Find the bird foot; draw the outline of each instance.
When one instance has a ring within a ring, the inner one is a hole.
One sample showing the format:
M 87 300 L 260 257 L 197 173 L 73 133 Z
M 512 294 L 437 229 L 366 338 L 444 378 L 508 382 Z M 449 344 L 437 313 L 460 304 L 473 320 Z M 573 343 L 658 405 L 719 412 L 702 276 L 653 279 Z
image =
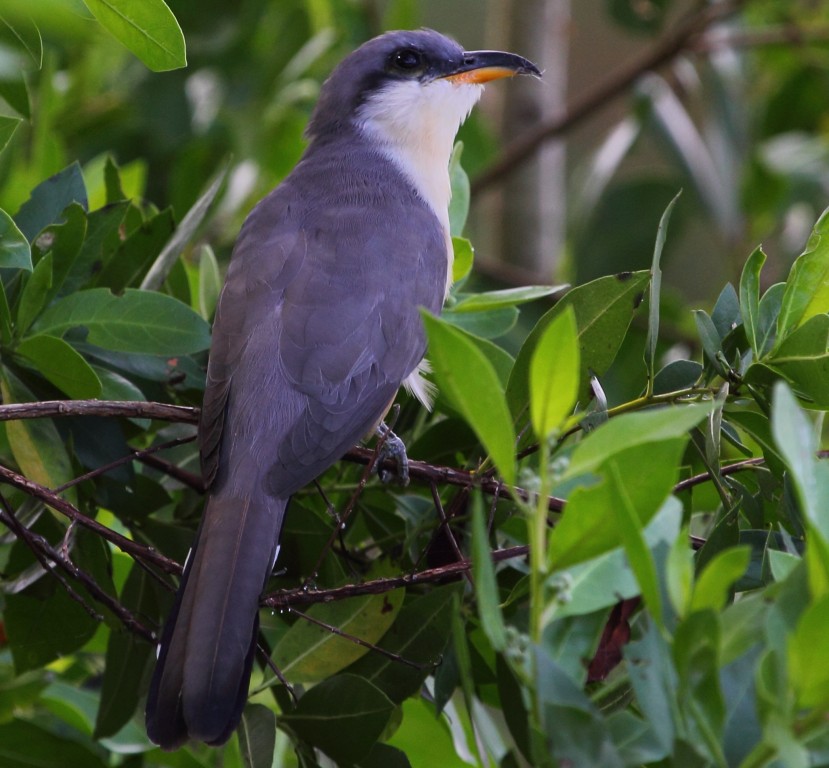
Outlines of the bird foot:
M 375 467 L 380 480 L 384 483 L 388 483 L 394 481 L 405 487 L 409 482 L 409 473 L 408 458 L 405 445 L 401 439 L 382 421 L 376 429 L 377 436 L 383 441 L 380 447 Z M 384 469 L 382 465 L 389 458 L 396 463 L 397 467 L 395 471 Z

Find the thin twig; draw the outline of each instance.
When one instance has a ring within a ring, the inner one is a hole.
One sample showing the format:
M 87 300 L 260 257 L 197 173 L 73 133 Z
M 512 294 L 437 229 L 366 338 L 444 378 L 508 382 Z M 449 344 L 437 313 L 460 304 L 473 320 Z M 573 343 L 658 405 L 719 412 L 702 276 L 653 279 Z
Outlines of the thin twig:
M 133 401 L 69 400 L 53 400 L 47 401 L 7 404 L 0 406 L 0 421 L 49 417 L 94 416 L 105 417 L 145 418 L 174 422 L 197 424 L 200 409 L 157 402 Z

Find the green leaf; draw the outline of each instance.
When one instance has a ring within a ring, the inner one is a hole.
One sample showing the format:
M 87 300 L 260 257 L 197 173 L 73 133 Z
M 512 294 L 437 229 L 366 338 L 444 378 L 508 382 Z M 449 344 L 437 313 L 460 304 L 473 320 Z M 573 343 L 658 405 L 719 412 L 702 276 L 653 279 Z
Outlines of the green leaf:
M 46 309 L 32 328 L 37 333 L 61 336 L 72 328 L 83 327 L 88 331 L 87 342 L 114 351 L 160 355 L 182 355 L 200 351 L 210 346 L 209 325 L 187 306 L 171 297 L 155 292 L 131 289 L 118 296 L 103 288 L 96 288 L 70 294 Z
M 22 122 L 22 118 L 0 115 L 0 154 L 4 150 L 10 141 L 18 127 Z
M 712 319 L 704 310 L 693 310 L 693 315 L 702 346 L 707 356 L 718 372 L 723 373 L 723 367 L 719 360 L 722 350 L 722 340 Z
M 794 330 L 816 315 L 829 312 L 829 240 L 825 237 L 829 228 L 829 209 L 821 215 L 815 225 L 804 251 L 795 261 L 787 279 L 777 326 L 777 347 Z
M 740 546 L 727 549 L 716 554 L 703 569 L 694 587 L 690 608 L 690 612 L 709 610 L 719 612 L 724 608 L 729 599 L 732 587 L 743 575 L 748 567 L 751 554 L 751 548 L 746 546 Z
M 806 708 L 816 707 L 825 708 L 829 703 L 829 667 L 825 662 L 825 642 L 829 632 L 829 596 L 825 595 L 809 606 L 799 618 L 795 630 L 788 643 L 788 661 L 791 684 L 796 694 L 798 706 Z
M 656 374 L 653 385 L 653 394 L 665 394 L 692 387 L 699 379 L 703 372 L 703 367 L 699 362 L 688 360 L 674 360 L 669 363 Z
M 464 146 L 463 142 L 457 141 L 453 149 L 449 164 L 449 174 L 451 189 L 451 197 L 449 207 L 449 214 L 450 232 L 453 237 L 460 237 L 463 232 L 469 210 L 470 200 L 470 182 L 468 176 L 461 164 L 461 158 Z
M 790 384 L 795 391 L 811 400 L 810 406 L 824 410 L 829 409 L 829 315 L 821 314 L 812 317 L 789 334 L 783 342 L 777 346 L 772 355 L 766 358 L 765 364 L 783 376 Z
M 577 330 L 574 310 L 570 307 L 553 319 L 539 339 L 530 361 L 530 411 L 533 428 L 539 440 L 544 440 L 560 428 L 567 417 L 571 414 L 578 395 L 579 381 L 579 352 Z
M 607 466 L 607 477 L 610 490 L 618 502 L 616 508 L 617 514 L 612 516 L 629 562 L 639 584 L 644 601 L 657 624 L 663 625 L 663 609 L 655 563 L 644 537 L 642 528 L 649 520 L 647 513 L 631 496 L 627 489 L 628 479 L 621 474 L 624 468 L 611 458 Z M 655 514 L 662 502 L 661 498 L 651 514 Z
M 477 605 L 482 627 L 494 650 L 503 651 L 506 647 L 506 632 L 500 606 L 497 581 L 493 564 L 480 493 L 474 493 L 472 504 L 472 537 L 473 573 Z
M 468 239 L 459 237 L 452 237 L 452 242 L 454 257 L 452 267 L 452 279 L 453 283 L 457 283 L 466 277 L 471 272 L 474 260 L 474 249 L 471 243 Z
M 23 69 L 39 70 L 42 66 L 43 54 L 43 46 L 40 32 L 33 19 L 24 14 L 19 16 L 0 16 L 0 42 L 23 55 L 27 59 Z
M 713 409 L 713 403 L 696 403 L 685 405 L 650 409 L 645 411 L 623 414 L 609 421 L 591 433 L 576 447 L 566 472 L 566 477 L 572 478 L 593 471 L 613 455 L 637 446 L 683 437 Z
M 15 335 L 19 337 L 25 333 L 34 321 L 45 304 L 52 285 L 53 272 L 51 255 L 47 255 L 40 259 L 26 280 L 20 296 L 15 323 Z
M 69 481 L 73 476 L 71 464 L 66 448 L 52 420 L 48 419 L 10 421 L 5 423 L 5 427 L 11 450 L 16 463 L 26 477 L 48 488 L 55 488 Z M 8 369 L 3 369 L 0 391 L 3 403 L 31 402 L 37 399 Z
M 484 311 L 504 307 L 515 306 L 563 291 L 566 286 L 540 286 L 527 286 L 459 296 L 456 304 L 452 307 L 452 311 L 456 313 Z
M 669 223 L 673 210 L 681 194 L 681 190 L 672 199 L 663 213 L 658 226 L 651 268 L 651 276 L 649 296 L 649 310 L 648 331 L 645 357 L 648 373 L 649 390 L 652 391 L 655 372 L 656 351 L 658 340 L 660 316 L 661 282 L 662 274 L 660 265 Z
M 0 759 L 5 768 L 93 768 L 104 768 L 107 764 L 96 753 L 76 741 L 50 732 L 24 719 L 16 718 L 12 721 L 0 724 Z
M 354 675 L 342 674 L 323 681 L 306 692 L 292 711 L 279 717 L 280 723 L 287 726 L 302 739 L 324 752 L 335 761 L 350 764 L 355 762 L 367 754 L 383 732 L 395 706 L 384 693 L 365 679 Z
M 210 246 L 204 246 L 200 249 L 198 273 L 198 312 L 207 322 L 212 318 L 222 285 L 222 281 L 217 260 Z
M 693 554 L 688 544 L 690 532 L 686 526 L 672 544 L 667 557 L 665 579 L 667 592 L 672 605 L 678 616 L 682 618 L 686 615 L 692 593 L 694 574 L 694 565 Z
M 42 182 L 32 191 L 29 199 L 21 207 L 14 218 L 19 229 L 30 242 L 47 226 L 61 221 L 61 214 L 71 204 L 77 201 L 85 210 L 88 206 L 87 195 L 80 164 L 76 162 Z
M 642 296 L 650 277 L 648 270 L 600 278 L 573 289 L 566 294 L 540 319 L 521 347 L 507 389 L 507 398 L 512 415 L 518 416 L 529 402 L 529 371 L 531 358 L 539 339 L 550 323 L 571 305 L 576 318 L 581 366 L 579 400 L 585 405 L 591 397 L 590 375 L 602 376 L 610 367 L 626 334 L 631 320 L 641 302 Z
M 678 463 L 688 436 L 664 438 L 627 447 L 616 445 L 615 450 L 601 464 L 591 467 L 591 471 L 596 477 L 593 483 L 580 483 L 568 498 L 565 513 L 550 535 L 549 557 L 553 568 L 557 570 L 588 560 L 623 544 L 622 533 L 618 525 L 608 525 L 608 517 L 618 514 L 618 482 L 611 475 L 621 479 L 631 509 L 635 510 L 641 527 L 657 514 L 671 491 L 678 475 Z M 601 433 L 603 426 L 590 435 Z M 642 472 L 642 467 L 649 467 L 647 472 Z
M 51 286 L 43 306 L 52 301 L 61 289 L 78 259 L 86 239 L 89 221 L 87 213 L 79 203 L 72 203 L 64 210 L 62 223 L 51 224 L 44 229 L 36 241 L 36 253 L 41 253 L 40 260 L 50 255 L 52 264 L 52 275 Z
M 668 645 L 653 622 L 648 620 L 640 631 L 640 638 L 625 645 L 623 652 L 632 685 L 640 710 L 651 726 L 661 748 L 672 754 L 676 732 L 676 723 L 680 719 L 676 700 L 678 685 L 677 675 Z
M 515 480 L 515 434 L 497 374 L 491 364 L 473 342 L 463 332 L 452 327 L 447 323 L 423 311 L 422 315 L 429 339 L 429 357 L 433 366 L 435 378 L 442 393 L 446 395 L 452 405 L 466 420 L 476 433 L 507 483 L 513 484 Z
M 396 660 L 374 654 L 368 654 L 349 667 L 347 671 L 364 677 L 378 687 L 393 701 L 399 704 L 419 690 L 423 681 L 439 661 L 449 639 L 451 612 L 453 596 L 458 589 L 453 585 L 448 585 L 431 591 L 406 603 L 392 626 L 378 643 L 379 647 L 421 666 L 416 668 L 401 664 Z
M 772 349 L 776 339 L 778 319 L 786 287 L 786 283 L 777 283 L 767 290 L 760 301 L 758 323 L 758 346 L 763 357 Z
M 104 672 L 100 692 L 100 703 L 95 721 L 94 738 L 99 739 L 114 735 L 127 724 L 134 714 L 139 702 L 145 670 L 154 650 L 152 645 L 125 628 L 112 629 L 107 643 Z M 142 568 L 134 563 L 130 569 L 120 595 L 120 602 L 135 615 L 145 622 L 160 618 L 160 611 L 152 577 Z
M 771 422 L 773 436 L 790 473 L 803 514 L 815 533 L 829 543 L 829 467 L 815 458 L 817 442 L 813 426 L 801 410 L 788 387 L 781 381 L 774 386 Z
M 369 648 L 301 618 L 281 638 L 271 654 L 274 662 L 290 682 L 317 682 L 332 676 L 367 653 Z M 388 593 L 355 597 L 326 604 L 314 605 L 305 613 L 312 618 L 372 644 L 377 642 L 391 626 L 401 607 L 405 590 L 399 589 Z
M 228 171 L 227 165 L 216 173 L 205 191 L 187 212 L 175 232 L 151 266 L 141 283 L 140 288 L 146 290 L 156 290 L 160 289 L 187 243 L 192 239 L 211 207 L 222 186 Z
M 174 15 L 162 0 L 83 0 L 89 9 L 106 29 L 150 69 L 157 72 L 185 67 L 187 63 L 184 36 Z
M 17 346 L 15 353 L 32 363 L 39 373 L 72 399 L 96 399 L 102 395 L 102 384 L 94 370 L 76 350 L 60 338 L 46 335 L 37 335 L 26 338 Z
M 127 236 L 93 281 L 94 285 L 110 288 L 114 292 L 122 292 L 125 288 L 137 285 L 175 230 L 175 225 L 172 210 L 168 208 L 144 222 Z
M 754 354 L 755 359 L 759 360 L 763 353 L 763 345 L 760 333 L 760 273 L 767 256 L 759 246 L 751 255 L 745 264 L 741 275 L 739 289 L 741 310 L 745 332 Z
M 30 272 L 33 269 L 31 251 L 28 240 L 18 228 L 12 218 L 0 208 L 0 268 L 22 269 Z
M 244 709 L 241 722 L 238 727 L 239 746 L 246 768 L 269 768 L 273 765 L 276 734 L 276 717 L 271 710 L 260 704 L 249 704 Z
M 501 337 L 508 333 L 517 323 L 519 315 L 518 309 L 514 307 L 503 307 L 490 310 L 477 312 L 455 312 L 450 309 L 443 309 L 441 320 L 479 338 L 493 339 Z

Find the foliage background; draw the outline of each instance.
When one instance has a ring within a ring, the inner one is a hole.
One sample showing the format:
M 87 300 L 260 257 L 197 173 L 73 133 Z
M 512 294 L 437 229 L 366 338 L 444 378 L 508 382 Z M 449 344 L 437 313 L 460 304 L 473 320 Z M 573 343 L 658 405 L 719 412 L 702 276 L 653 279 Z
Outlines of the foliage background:
M 0 762 L 8 766 L 463 765 L 821 765 L 829 762 L 825 715 L 829 699 L 829 667 L 820 654 L 829 626 L 829 478 L 820 459 L 822 414 L 829 405 L 829 254 L 820 213 L 827 205 L 827 4 L 822 2 L 583 2 L 569 7 L 571 110 L 524 123 L 564 146 L 562 244 L 543 269 L 528 269 L 515 255 L 530 234 L 501 238 L 490 223 L 504 218 L 501 191 L 521 163 L 498 164 L 523 142 L 502 120 L 498 90 L 462 131 L 462 160 L 475 194 L 465 229 L 468 182 L 455 157 L 453 223 L 460 278 L 443 321 L 426 318 L 440 399 L 431 417 L 404 399 L 398 426 L 415 461 L 410 489 L 389 489 L 364 473 L 372 451 L 356 450 L 322 480 L 326 498 L 311 488 L 293 501 L 282 571 L 271 585 L 263 644 L 300 697 L 297 705 L 266 667 L 238 738 L 221 751 L 195 746 L 165 755 L 146 742 L 140 715 L 152 644 L 201 509 L 193 434 L 215 298 L 237 229 L 251 205 L 286 174 L 303 151 L 302 131 L 322 79 L 347 51 L 382 29 L 433 24 L 473 46 L 504 47 L 503 8 L 432 3 L 319 0 L 169 2 L 120 3 L 167 32 L 159 47 L 140 34 L 133 53 L 108 32 L 105 2 L 6 0 L 0 10 L 0 348 L 3 430 L 0 453 L 4 638 L 0 658 Z M 328 501 L 349 523 L 335 542 Z M 578 285 L 562 299 L 551 283 Z M 467 276 L 472 246 L 477 245 L 477 269 Z M 387 650 L 368 652 L 353 637 Z

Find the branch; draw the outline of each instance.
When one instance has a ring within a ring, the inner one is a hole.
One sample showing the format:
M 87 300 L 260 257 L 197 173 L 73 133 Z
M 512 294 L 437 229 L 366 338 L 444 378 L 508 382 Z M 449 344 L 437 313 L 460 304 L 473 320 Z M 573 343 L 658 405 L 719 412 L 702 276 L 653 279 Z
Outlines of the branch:
M 692 48 L 695 40 L 707 27 L 737 12 L 745 0 L 733 0 L 707 5 L 688 16 L 660 41 L 649 50 L 626 64 L 621 65 L 605 80 L 575 99 L 565 114 L 539 123 L 506 147 L 488 168 L 471 181 L 471 190 L 473 195 L 494 184 L 531 156 L 546 141 L 565 133 L 607 104 L 630 89 L 643 74 L 656 69 L 673 60 L 684 51 Z
M 134 558 L 152 563 L 167 573 L 180 574 L 183 568 L 176 562 L 162 555 L 152 548 L 140 544 L 110 529 L 84 514 L 72 504 L 47 488 L 0 464 L 0 483 L 5 483 L 41 501 L 51 508 L 78 524 L 94 532 Z
M 138 401 L 65 400 L 44 401 L 8 404 L 0 406 L 0 421 L 49 417 L 90 416 L 109 417 L 144 418 L 184 423 L 198 423 L 199 408 L 174 405 L 156 402 Z
M 261 605 L 276 609 L 292 609 L 300 605 L 307 605 L 344 599 L 351 597 L 370 594 L 381 594 L 398 588 L 419 584 L 439 582 L 448 578 L 460 576 L 472 568 L 472 561 L 466 559 L 461 561 L 413 573 L 392 577 L 376 579 L 357 584 L 351 584 L 329 589 L 318 590 L 305 587 L 277 591 L 264 596 L 260 602 Z M 494 563 L 527 555 L 529 548 L 523 545 L 493 551 L 491 555 Z

